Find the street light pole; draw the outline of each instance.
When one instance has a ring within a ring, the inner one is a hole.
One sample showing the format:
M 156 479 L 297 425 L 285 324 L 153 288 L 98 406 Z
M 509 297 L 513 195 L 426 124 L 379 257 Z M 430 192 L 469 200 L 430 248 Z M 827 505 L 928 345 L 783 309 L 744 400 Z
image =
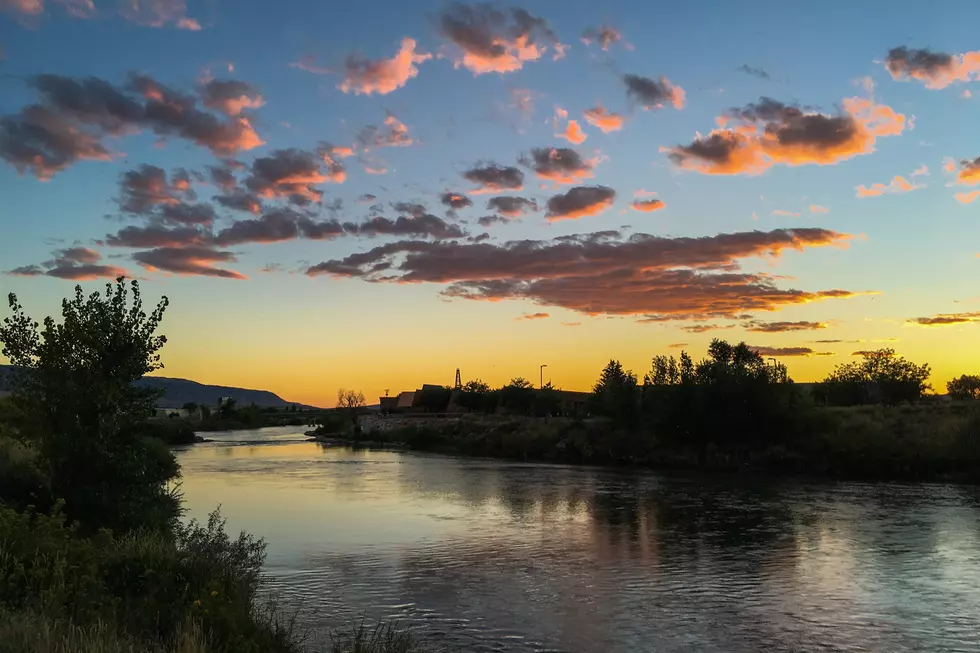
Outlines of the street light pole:
M 548 364 L 542 364 L 539 368 L 539 388 L 543 388 L 543 369 L 548 366 L 546 365 Z

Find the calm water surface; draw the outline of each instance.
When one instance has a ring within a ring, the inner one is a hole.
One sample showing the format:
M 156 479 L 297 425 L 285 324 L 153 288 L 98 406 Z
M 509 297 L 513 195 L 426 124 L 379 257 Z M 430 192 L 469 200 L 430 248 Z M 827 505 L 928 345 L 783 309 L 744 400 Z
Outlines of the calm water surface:
M 361 619 L 397 619 L 449 650 L 593 653 L 634 653 L 651 651 L 980 651 L 980 489 L 962 486 L 747 481 L 733 478 L 688 477 L 324 447 L 307 441 L 296 428 L 205 434 L 217 440 L 180 451 L 185 497 L 191 516 L 202 518 L 219 503 L 231 529 L 244 529 L 268 539 L 267 571 L 284 602 L 302 609 L 307 627 L 328 628 Z

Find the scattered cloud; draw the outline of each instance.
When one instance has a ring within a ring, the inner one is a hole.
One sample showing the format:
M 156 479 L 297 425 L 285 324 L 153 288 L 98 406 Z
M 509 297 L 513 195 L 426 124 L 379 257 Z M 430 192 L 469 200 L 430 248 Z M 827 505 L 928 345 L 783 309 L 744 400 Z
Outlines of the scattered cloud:
M 591 27 L 584 30 L 581 37 L 582 43 L 588 46 L 594 43 L 598 44 L 603 51 L 608 51 L 613 44 L 622 41 L 622 35 L 616 28 L 606 25 L 602 25 L 596 28 Z
M 964 160 L 960 161 L 960 166 L 957 172 L 957 183 L 963 185 L 975 185 L 980 184 L 980 157 L 972 160 Z M 955 163 L 949 163 L 943 167 L 949 172 L 956 171 Z
M 767 322 L 753 321 L 743 326 L 747 331 L 756 332 L 770 333 L 825 329 L 828 325 L 823 322 L 804 321 L 786 322 Z
M 394 220 L 381 216 L 376 216 L 360 223 L 344 223 L 344 228 L 348 233 L 367 236 L 386 235 L 417 237 L 429 237 L 437 239 L 447 239 L 460 238 L 466 235 L 458 225 L 448 223 L 435 215 L 424 213 L 408 216 L 400 216 Z
M 446 297 L 479 300 L 523 299 L 541 306 L 561 307 L 590 315 L 642 315 L 670 319 L 714 318 L 741 319 L 743 315 L 827 299 L 852 297 L 860 293 L 842 289 L 811 291 L 779 288 L 771 275 L 741 271 L 738 264 L 741 259 L 763 256 L 778 256 L 785 251 L 832 245 L 845 246 L 852 236 L 815 227 L 734 233 L 698 238 L 669 238 L 637 233 L 625 238 L 616 230 L 558 237 L 550 240 L 523 240 L 498 244 L 408 240 L 384 244 L 365 252 L 313 265 L 306 270 L 308 276 L 328 275 L 352 277 L 378 282 L 450 284 L 442 291 Z
M 466 5 L 454 1 L 438 18 L 438 30 L 453 46 L 449 57 L 457 68 L 464 67 L 476 75 L 491 73 L 508 73 L 520 70 L 526 62 L 539 60 L 550 47 L 555 49 L 556 55 L 562 55 L 564 48 L 544 19 L 534 16 L 521 8 L 498 9 L 486 4 Z
M 577 186 L 562 194 L 555 195 L 548 200 L 546 218 L 550 221 L 578 218 L 597 215 L 610 207 L 615 199 L 616 193 L 614 189 L 604 186 Z
M 489 199 L 487 203 L 487 209 L 492 210 L 499 214 L 508 218 L 515 218 L 520 217 L 531 211 L 538 211 L 539 209 L 537 202 L 529 198 L 510 196 L 497 196 Z
M 740 109 L 733 109 L 718 119 L 720 127 L 706 136 L 698 135 L 690 145 L 662 149 L 676 166 L 706 174 L 732 175 L 743 174 L 761 174 L 776 164 L 795 166 L 811 164 L 829 165 L 860 155 L 873 152 L 877 137 L 899 135 L 906 126 L 905 116 L 887 107 L 862 98 L 848 98 L 843 101 L 843 111 L 835 115 L 811 112 L 767 98 L 761 98 L 759 102 Z
M 593 177 L 593 170 L 597 160 L 585 160 L 576 151 L 569 148 L 533 148 L 528 156 L 522 156 L 520 163 L 535 171 L 538 177 L 550 180 L 558 184 L 569 184 L 576 183 L 583 179 Z
M 750 346 L 750 349 L 760 355 L 768 357 L 808 357 L 814 355 L 832 355 L 832 352 L 817 352 L 810 348 L 801 346 L 785 347 Z
M 662 200 L 656 199 L 649 199 L 645 200 L 641 199 L 637 199 L 631 202 L 631 208 L 638 211 L 647 212 L 657 211 L 664 208 L 665 204 Z
M 621 130 L 625 123 L 625 116 L 606 110 L 601 104 L 595 107 L 584 111 L 584 117 L 589 124 L 596 127 L 605 133 Z
M 902 176 L 895 176 L 889 184 L 876 183 L 869 187 L 862 185 L 856 186 L 856 197 L 861 198 L 865 198 L 879 196 L 886 194 L 906 193 L 926 187 L 925 185 L 912 183 Z
M 967 323 L 976 323 L 980 322 L 980 312 L 969 312 L 965 313 L 941 314 L 928 317 L 920 317 L 907 319 L 907 323 L 922 326 L 932 327 L 941 326 L 948 326 Z
M 120 2 L 120 13 L 125 19 L 140 25 L 158 28 L 171 25 L 179 29 L 197 31 L 201 29 L 200 23 L 195 19 L 188 17 L 186 3 L 182 0 L 132 0 Z
M 673 349 L 683 348 L 684 347 L 689 346 L 689 343 L 686 343 L 683 342 L 679 343 L 672 343 L 667 345 L 668 348 Z
M 237 80 L 225 80 L 211 79 L 201 85 L 200 92 L 204 106 L 221 112 L 230 117 L 239 116 L 244 109 L 258 109 L 264 105 L 264 99 L 257 89 L 245 82 Z
M 482 216 L 477 221 L 480 226 L 487 228 L 491 227 L 496 224 L 509 222 L 510 218 L 497 214 L 490 215 Z
M 587 135 L 582 130 L 579 124 L 576 120 L 568 120 L 564 129 L 554 135 L 557 137 L 562 138 L 574 144 L 581 144 L 587 139 Z M 567 111 L 563 114 L 567 117 Z
M 233 279 L 248 279 L 245 275 L 233 270 L 215 267 L 215 264 L 233 262 L 238 259 L 232 252 L 216 250 L 209 247 L 162 247 L 155 249 L 134 253 L 131 258 L 141 266 L 150 271 L 161 271 L 178 275 L 197 276 L 206 276 Z
M 384 147 L 405 147 L 417 143 L 409 134 L 408 127 L 392 114 L 389 112 L 382 126 L 370 125 L 361 129 L 356 139 L 359 146 L 363 151 Z M 338 155 L 344 155 L 348 153 L 342 150 Z
M 492 163 L 486 163 L 472 168 L 463 172 L 462 176 L 478 187 L 472 191 L 477 194 L 504 191 L 519 191 L 523 189 L 524 175 L 520 169 L 512 166 L 502 167 Z
M 451 209 L 460 209 L 472 206 L 473 202 L 466 196 L 462 194 L 447 191 L 440 196 L 440 202 Z
M 627 95 L 645 109 L 659 109 L 669 102 L 676 109 L 683 109 L 685 105 L 685 92 L 681 87 L 673 85 L 666 77 L 662 76 L 657 80 L 637 75 L 627 74 L 621 77 L 627 88 Z
M 923 163 L 920 167 L 913 171 L 910 175 L 911 177 L 924 176 L 929 176 L 930 172 L 928 166 Z
M 109 247 L 146 248 L 195 246 L 208 244 L 211 238 L 209 233 L 196 226 L 185 226 L 171 227 L 161 224 L 152 224 L 145 226 L 128 226 L 121 229 L 115 234 L 107 235 L 103 243 Z
M 322 75 L 330 74 L 335 72 L 337 72 L 327 67 L 317 65 L 315 55 L 307 54 L 301 57 L 299 61 L 289 63 L 289 67 L 305 71 L 313 74 Z
M 519 320 L 531 320 L 544 319 L 550 317 L 550 314 L 545 312 L 538 312 L 534 313 L 525 313 L 521 316 L 514 319 Z
M 744 73 L 767 81 L 771 79 L 770 74 L 765 70 L 760 67 L 751 67 L 746 64 L 742 64 L 737 70 Z
M 323 194 L 316 186 L 325 182 L 332 177 L 323 170 L 324 158 L 314 153 L 293 148 L 272 151 L 270 155 L 256 158 L 252 163 L 250 173 L 244 182 L 245 187 L 256 196 L 268 199 L 286 199 L 291 203 L 302 206 L 321 201 Z
M 954 194 L 954 198 L 959 202 L 963 204 L 968 204 L 974 202 L 980 195 L 980 190 L 962 193 L 958 193 Z
M 214 244 L 221 247 L 226 247 L 249 243 L 271 243 L 287 241 L 301 237 L 313 240 L 326 240 L 341 236 L 346 231 L 337 220 L 317 221 L 289 207 L 282 207 L 265 212 L 260 218 L 239 220 L 216 234 Z
M 95 77 L 75 79 L 58 75 L 46 74 L 32 77 L 29 84 L 40 94 L 40 103 L 27 106 L 15 115 L 0 117 L 0 156 L 22 173 L 29 171 L 40 179 L 48 179 L 73 163 L 84 160 L 110 160 L 113 156 L 102 140 L 107 136 L 118 137 L 148 129 L 163 139 L 174 135 L 208 149 L 217 156 L 226 156 L 264 144 L 245 117 L 220 117 L 199 108 L 194 97 L 176 92 L 145 75 L 131 74 L 125 86 L 119 87 Z
M 812 204 L 808 206 L 810 213 L 817 214 L 824 214 L 829 212 L 828 208 L 824 206 L 816 204 Z
M 123 268 L 111 265 L 102 264 L 100 254 L 94 250 L 84 247 L 71 247 L 54 251 L 51 259 L 39 265 L 22 266 L 11 270 L 5 274 L 17 276 L 48 276 L 56 278 L 80 281 L 102 278 L 115 278 L 121 276 L 129 276 L 129 272 Z
M 736 326 L 734 325 L 704 324 L 695 324 L 681 327 L 681 330 L 691 333 L 698 334 L 716 330 L 725 330 L 734 328 Z M 663 321 L 661 320 L 657 319 L 653 321 Z
M 772 215 L 776 216 L 789 217 L 801 217 L 801 213 L 797 212 L 794 212 L 778 209 L 772 211 Z
M 337 87 L 345 93 L 370 95 L 374 93 L 385 95 L 405 86 L 409 80 L 417 76 L 418 72 L 417 65 L 432 58 L 431 54 L 416 52 L 416 40 L 407 37 L 402 40 L 400 50 L 390 59 L 369 60 L 358 54 L 348 56 L 344 66 L 344 77 Z
M 124 172 L 120 179 L 120 197 L 118 201 L 121 210 L 126 213 L 138 215 L 148 215 L 163 205 L 176 205 L 188 200 L 197 199 L 186 171 L 176 170 L 170 179 L 164 169 L 143 163 L 139 168 Z
M 922 82 L 929 89 L 943 89 L 953 83 L 973 81 L 980 78 L 980 51 L 973 51 L 955 55 L 924 49 L 911 49 L 905 46 L 890 49 L 885 60 L 885 66 L 894 80 L 905 81 L 912 79 Z

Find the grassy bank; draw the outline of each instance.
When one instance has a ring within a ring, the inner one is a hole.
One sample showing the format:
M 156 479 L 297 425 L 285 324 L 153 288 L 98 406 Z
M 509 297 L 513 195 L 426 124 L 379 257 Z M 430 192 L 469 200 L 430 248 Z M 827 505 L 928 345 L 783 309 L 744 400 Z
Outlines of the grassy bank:
M 348 433 L 345 437 L 352 443 L 398 444 L 414 450 L 554 463 L 635 466 L 670 469 L 749 470 L 771 473 L 809 474 L 856 479 L 949 480 L 980 482 L 980 407 L 971 402 L 946 406 L 863 406 L 842 408 L 810 407 L 802 412 L 795 430 L 774 441 L 758 444 L 726 442 L 722 436 L 705 442 L 687 444 L 642 427 L 622 428 L 609 419 L 528 418 L 466 415 L 456 419 L 402 419 L 392 428 L 366 428 L 358 436 Z

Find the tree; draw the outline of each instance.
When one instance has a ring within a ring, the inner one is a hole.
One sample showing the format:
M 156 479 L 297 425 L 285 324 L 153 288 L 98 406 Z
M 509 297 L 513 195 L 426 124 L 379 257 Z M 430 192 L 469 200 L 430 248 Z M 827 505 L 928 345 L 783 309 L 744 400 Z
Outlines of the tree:
M 638 406 L 638 393 L 637 376 L 630 371 L 625 370 L 618 360 L 610 360 L 603 370 L 598 381 L 593 388 L 593 396 L 592 401 L 596 413 L 610 417 L 616 422 L 628 426 L 635 424 Z
M 107 285 L 104 296 L 97 292 L 85 297 L 76 285 L 74 298 L 63 300 L 61 323 L 48 316 L 42 327 L 28 316 L 13 293 L 7 298 L 13 314 L 0 325 L 2 352 L 15 367 L 11 400 L 26 417 L 22 436 L 33 441 L 50 475 L 54 496 L 66 498 L 68 514 L 90 528 L 105 526 L 124 531 L 140 526 L 173 527 L 178 513 L 178 497 L 164 485 L 180 472 L 173 455 L 158 442 L 143 435 L 141 429 L 153 412 L 159 391 L 133 384 L 148 373 L 163 367 L 159 354 L 167 339 L 156 334 L 169 300 L 165 296 L 149 314 L 144 312 L 138 282 L 131 282 L 131 294 L 123 277 Z
M 472 411 L 492 412 L 495 407 L 495 398 L 489 385 L 479 379 L 474 379 L 463 385 L 457 399 L 457 404 L 461 407 L 467 410 Z
M 559 392 L 550 381 L 535 391 L 534 402 L 534 414 L 540 417 L 544 417 L 556 415 L 561 411 L 561 400 Z
M 882 402 L 889 404 L 918 400 L 930 386 L 927 382 L 931 372 L 928 364 L 917 365 L 897 355 L 894 349 L 880 349 L 875 351 L 863 353 L 861 361 L 838 365 L 819 385 L 818 394 L 828 403 L 838 405 L 850 405 Z
M 229 397 L 226 399 L 219 398 L 218 407 L 220 416 L 224 419 L 230 419 L 235 416 L 237 403 L 235 399 Z
M 341 410 L 349 413 L 352 422 L 355 427 L 357 426 L 359 412 L 365 405 L 365 397 L 363 392 L 339 388 L 337 395 L 337 408 Z
M 972 375 L 963 375 L 947 382 L 947 391 L 951 398 L 962 400 L 975 400 L 980 399 L 980 376 Z
M 200 406 L 195 402 L 186 402 L 182 408 L 190 413 L 194 413 L 198 411 Z
M 500 404 L 506 410 L 515 414 L 526 415 L 530 413 L 534 400 L 534 387 L 532 383 L 523 377 L 515 377 L 506 385 L 500 388 L 499 393 Z

